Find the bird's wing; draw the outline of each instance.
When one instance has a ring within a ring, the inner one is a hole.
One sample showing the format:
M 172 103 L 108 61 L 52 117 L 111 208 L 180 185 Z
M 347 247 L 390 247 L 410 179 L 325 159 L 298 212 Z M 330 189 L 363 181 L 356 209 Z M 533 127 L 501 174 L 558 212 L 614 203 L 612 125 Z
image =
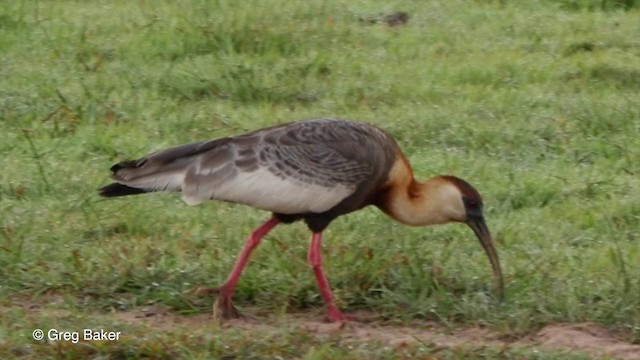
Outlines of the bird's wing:
M 366 157 L 361 155 L 364 151 L 357 151 L 358 144 L 351 141 L 345 141 L 338 136 L 332 141 L 305 133 L 298 127 L 278 128 L 232 139 L 224 148 L 211 152 L 203 153 L 187 173 L 182 188 L 184 200 L 188 203 L 198 203 L 207 199 L 217 199 L 250 205 L 259 208 L 285 214 L 306 213 L 320 213 L 328 210 L 355 192 L 359 184 L 370 176 L 373 166 Z M 323 128 L 325 138 L 330 129 Z
M 216 199 L 245 204 L 283 214 L 308 213 L 320 213 L 328 210 L 355 192 L 360 184 L 366 181 L 374 172 L 375 152 L 366 148 L 371 139 L 366 133 L 354 133 L 353 129 L 330 125 L 304 122 L 262 130 L 242 136 L 186 145 L 156 153 L 135 162 L 130 162 L 135 168 L 128 167 L 126 162 L 116 166 L 114 177 L 116 181 L 129 186 L 147 189 L 151 191 L 170 190 L 182 191 L 185 202 L 194 205 L 209 199 Z

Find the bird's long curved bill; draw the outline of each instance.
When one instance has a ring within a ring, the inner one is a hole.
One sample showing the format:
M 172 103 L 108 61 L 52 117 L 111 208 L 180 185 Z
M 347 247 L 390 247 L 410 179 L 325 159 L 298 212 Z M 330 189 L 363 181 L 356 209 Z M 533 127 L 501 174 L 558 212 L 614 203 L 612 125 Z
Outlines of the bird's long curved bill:
M 491 263 L 496 283 L 496 290 L 498 298 L 502 300 L 504 297 L 504 282 L 501 268 L 497 252 L 491 235 L 483 217 L 475 219 L 470 219 L 467 223 L 474 231 L 483 247 Z

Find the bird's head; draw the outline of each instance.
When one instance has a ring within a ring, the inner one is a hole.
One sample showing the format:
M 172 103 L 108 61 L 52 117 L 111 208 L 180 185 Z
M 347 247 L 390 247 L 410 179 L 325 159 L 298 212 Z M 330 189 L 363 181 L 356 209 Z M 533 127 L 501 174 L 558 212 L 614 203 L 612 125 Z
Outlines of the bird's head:
M 428 180 L 423 189 L 429 189 L 428 193 L 422 196 L 424 202 L 428 203 L 428 210 L 431 214 L 433 223 L 461 222 L 467 224 L 477 236 L 490 261 L 496 281 L 498 296 L 502 299 L 504 289 L 502 272 L 496 248 L 492 237 L 484 218 L 482 197 L 474 187 L 462 179 L 452 176 L 441 176 Z

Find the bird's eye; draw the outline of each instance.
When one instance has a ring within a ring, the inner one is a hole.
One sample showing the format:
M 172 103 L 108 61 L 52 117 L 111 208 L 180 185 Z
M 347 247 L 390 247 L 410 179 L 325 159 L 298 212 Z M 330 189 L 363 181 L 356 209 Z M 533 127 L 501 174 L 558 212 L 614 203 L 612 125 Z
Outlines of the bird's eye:
M 478 203 L 475 201 L 470 201 L 467 203 L 467 207 L 471 209 L 475 209 L 478 208 Z

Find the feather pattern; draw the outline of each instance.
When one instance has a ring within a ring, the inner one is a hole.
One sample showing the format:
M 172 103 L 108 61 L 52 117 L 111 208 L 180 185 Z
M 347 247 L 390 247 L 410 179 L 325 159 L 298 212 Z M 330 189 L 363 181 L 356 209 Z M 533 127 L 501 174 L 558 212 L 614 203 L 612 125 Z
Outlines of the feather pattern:
M 264 129 L 238 136 L 183 145 L 151 154 L 138 160 L 119 163 L 112 168 L 114 180 L 120 184 L 149 191 L 182 191 L 184 201 L 192 205 L 211 199 L 215 199 L 244 204 L 283 214 L 323 213 L 360 192 L 379 185 L 396 157 L 393 151 L 389 151 L 389 143 L 395 144 L 394 140 L 378 128 L 362 123 L 331 119 L 313 119 Z M 360 207 L 365 204 L 354 204 Z

